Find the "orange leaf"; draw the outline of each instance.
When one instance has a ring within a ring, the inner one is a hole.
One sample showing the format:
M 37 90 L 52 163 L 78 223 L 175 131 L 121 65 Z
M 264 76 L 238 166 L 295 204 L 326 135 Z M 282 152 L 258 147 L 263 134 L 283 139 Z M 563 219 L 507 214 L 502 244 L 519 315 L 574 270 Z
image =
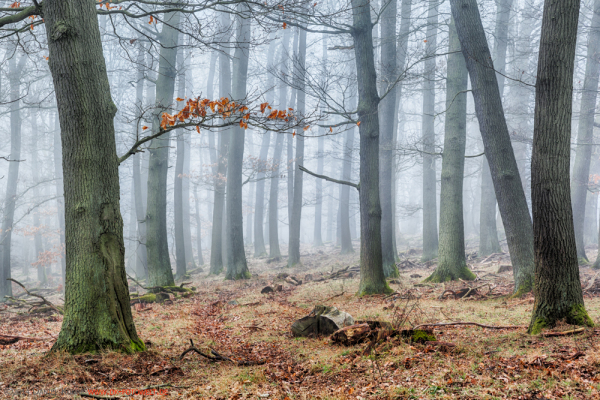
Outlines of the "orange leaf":
M 268 103 L 262 103 L 260 106 L 261 113 L 265 113 L 264 112 L 268 105 Z
M 330 132 L 332 132 L 332 127 L 330 127 Z
M 178 97 L 177 96 L 176 101 L 181 102 L 185 100 L 185 99 Z
M 242 120 L 240 120 L 239 125 L 242 129 L 244 126 L 244 121 Z
M 271 112 L 267 118 L 270 119 L 276 119 L 278 115 L 278 111 L 276 110 L 275 110 Z
M 152 24 L 154 22 L 154 18 L 151 14 L 150 19 L 148 24 Z
M 310 127 L 311 126 L 306 126 L 302 129 L 305 131 L 307 131 Z
M 148 128 L 148 126 L 143 126 L 142 128 L 143 130 L 147 130 Z
M 283 25 L 283 29 L 286 29 L 287 27 L 287 25 L 284 21 Z
M 10 8 L 19 8 L 20 6 L 20 2 L 13 2 L 10 6 Z
M 197 124 L 196 129 L 196 130 L 199 134 L 200 132 L 200 128 Z
M 296 131 L 293 131 L 293 134 L 292 134 L 294 138 L 296 135 Z
M 362 121 L 358 121 L 357 124 L 357 126 L 360 126 L 361 122 Z

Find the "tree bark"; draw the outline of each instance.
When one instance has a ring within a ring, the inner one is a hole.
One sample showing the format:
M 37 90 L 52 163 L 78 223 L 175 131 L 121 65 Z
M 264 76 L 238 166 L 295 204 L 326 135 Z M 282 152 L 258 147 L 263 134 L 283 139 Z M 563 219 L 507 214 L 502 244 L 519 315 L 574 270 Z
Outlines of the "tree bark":
M 146 244 L 148 267 L 148 286 L 164 286 L 175 285 L 169 256 L 166 215 L 167 209 L 167 179 L 169 155 L 170 132 L 162 136 L 151 141 L 149 148 L 150 157 L 149 164 L 147 214 L 146 218 L 147 230 Z M 152 132 L 157 133 L 160 128 L 160 118 L 163 112 L 171 111 L 174 96 L 176 73 L 177 49 L 180 17 L 180 13 L 175 12 L 165 16 L 165 21 L 160 37 L 160 50 L 158 72 L 156 83 L 155 108 L 153 115 Z
M 54 177 L 56 181 L 57 211 L 59 227 L 60 249 L 61 255 L 60 253 L 61 276 L 62 276 L 63 288 L 66 281 L 66 261 L 64 253 L 65 237 L 64 193 L 63 182 L 62 155 L 60 123 L 57 109 L 54 120 L 53 146 L 54 166 Z
M 532 199 L 535 260 L 535 302 L 528 333 L 537 335 L 542 329 L 554 326 L 557 321 L 565 320 L 568 324 L 594 326 L 593 322 L 585 310 L 580 280 L 570 195 L 569 179 L 573 78 L 580 0 L 575 0 L 545 1 L 542 25 L 536 85 L 536 95 L 532 160 Z
M 377 93 L 377 79 L 374 62 L 372 29 L 369 0 L 351 0 L 353 19 L 352 36 L 354 41 L 359 99 L 358 111 L 360 142 L 360 186 L 361 240 L 360 262 L 361 268 L 361 276 L 358 293 L 362 295 L 391 292 L 383 273 L 381 238 L 381 208 L 379 190 L 379 128 L 378 111 L 379 97 Z
M 499 88 L 477 5 L 476 0 L 451 0 L 452 14 L 456 23 L 457 30 L 470 78 L 475 106 L 485 151 L 489 164 L 502 219 L 504 225 L 515 278 L 515 296 L 531 291 L 533 283 L 533 238 L 531 221 L 502 106 Z
M 40 197 L 38 182 L 39 184 L 38 142 L 38 137 L 40 133 L 38 129 L 39 108 L 33 108 L 31 117 L 32 137 L 31 149 L 32 163 L 32 178 L 34 186 L 33 189 L 33 196 L 37 201 Z M 37 272 L 37 279 L 42 287 L 47 284 L 47 275 L 46 266 L 40 262 L 39 256 L 44 250 L 42 240 L 41 224 L 40 221 L 39 208 L 36 208 L 33 214 L 33 223 L 35 231 L 34 236 L 35 259 Z
M 176 279 L 184 279 L 187 270 L 185 241 L 184 236 L 184 217 L 183 186 L 184 174 L 184 167 L 185 149 L 184 138 L 185 130 L 176 130 L 176 164 L 174 172 L 174 226 L 176 269 Z M 186 84 L 185 79 L 184 56 L 183 47 L 179 47 L 177 57 L 177 63 L 178 83 L 177 94 L 178 98 L 185 99 L 185 88 Z M 185 101 L 177 101 L 177 110 L 183 109 Z
M 468 74 L 464 58 L 460 53 L 461 47 L 453 20 L 449 27 L 449 44 L 447 68 L 446 109 L 444 144 L 442 163 L 440 205 L 440 237 L 438 263 L 435 271 L 425 280 L 431 282 L 442 282 L 461 279 L 466 280 L 472 280 L 476 277 L 467 267 L 465 255 L 463 205 L 464 158 L 465 154 Z
M 236 124 L 230 137 L 230 156 L 228 162 L 227 197 L 228 235 L 229 235 L 228 246 L 229 254 L 225 279 L 233 280 L 244 279 L 249 279 L 251 275 L 248 269 L 244 246 L 243 227 L 242 180 L 242 173 L 245 139 L 245 129 Z M 246 97 L 251 33 L 251 25 L 248 13 L 248 6 L 240 2 L 237 8 L 237 35 L 233 66 L 233 98 L 238 102 L 243 102 Z
M 399 273 L 395 263 L 395 257 L 393 241 L 394 236 L 393 183 L 392 178 L 394 166 L 394 123 L 397 118 L 396 107 L 396 81 L 398 77 L 398 65 L 396 44 L 397 0 L 384 0 L 382 5 L 383 11 L 381 22 L 381 68 L 382 92 L 387 93 L 380 103 L 380 132 L 381 137 L 380 146 L 380 192 L 382 212 L 381 229 L 383 268 L 386 277 L 398 277 Z
M 313 240 L 313 245 L 317 247 L 323 246 L 322 231 L 323 201 L 323 183 L 320 178 L 316 178 L 315 185 L 315 216 Z M 323 175 L 324 169 L 324 154 L 325 140 L 324 136 L 327 131 L 323 126 L 321 134 L 318 139 L 317 166 L 317 174 Z M 327 34 L 322 34 L 322 49 L 321 72 L 326 75 L 327 69 L 327 61 L 328 57 L 327 42 Z M 322 116 L 325 111 L 324 105 L 321 105 L 320 111 Z
M 118 164 L 113 119 L 117 110 L 111 98 L 110 89 L 101 43 L 95 4 L 86 0 L 46 0 L 43 5 L 49 52 L 49 60 L 60 117 L 64 174 L 66 238 L 66 274 L 65 312 L 60 335 L 51 350 L 78 353 L 108 349 L 129 352 L 146 350 L 144 343 L 138 338 L 132 317 L 124 261 L 123 223 L 120 212 Z
M 427 58 L 424 63 L 423 84 L 423 112 L 422 119 L 423 167 L 423 250 L 422 261 L 428 261 L 437 257 L 438 253 L 437 201 L 436 156 L 432 154 L 435 153 L 435 80 L 436 60 L 435 53 L 437 49 L 438 9 L 439 0 L 429 0 L 428 10 L 425 52 Z
M 594 0 L 593 14 L 587 40 L 587 55 L 585 75 L 581 100 L 576 149 L 571 186 L 571 193 L 573 212 L 573 218 L 578 260 L 585 263 L 589 261 L 585 253 L 584 232 L 586 213 L 586 206 L 592 151 L 594 115 L 596 108 L 600 69 L 600 0 Z M 595 219 L 595 215 L 589 217 Z

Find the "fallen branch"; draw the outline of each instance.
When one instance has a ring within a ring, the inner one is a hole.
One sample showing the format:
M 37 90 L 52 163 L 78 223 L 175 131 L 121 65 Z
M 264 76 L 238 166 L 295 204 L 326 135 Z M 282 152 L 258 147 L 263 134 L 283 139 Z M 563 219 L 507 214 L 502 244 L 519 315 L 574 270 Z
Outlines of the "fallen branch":
M 185 355 L 191 352 L 194 352 L 214 362 L 219 361 L 229 361 L 234 363 L 240 366 L 248 366 L 261 365 L 267 362 L 263 360 L 255 361 L 237 361 L 230 358 L 226 356 L 222 355 L 215 350 L 211 348 L 210 350 L 213 355 L 206 354 L 195 347 L 192 338 L 190 340 L 191 347 L 187 349 L 181 354 L 180 359 L 181 361 Z
M 343 291 L 340 293 L 335 295 L 328 298 L 324 300 L 322 300 L 322 302 L 326 302 L 337 297 L 341 296 L 345 294 L 345 291 Z
M 583 291 L 584 292 L 585 292 L 591 289 L 594 285 L 596 278 L 600 273 L 600 271 L 593 276 L 587 286 Z
M 546 332 L 541 334 L 541 336 L 546 337 L 551 337 L 564 336 L 573 335 L 585 332 L 585 328 L 578 328 L 573 330 L 560 332 Z
M 41 305 L 45 304 L 56 311 L 58 313 L 62 315 L 63 315 L 63 311 L 59 309 L 59 308 L 42 296 L 38 294 L 32 293 L 27 289 L 24 285 L 12 278 L 8 278 L 7 280 L 11 281 L 17 284 L 22 287 L 29 296 L 34 297 L 40 298 L 42 302 L 39 304 L 35 304 L 27 303 L 32 306 L 29 311 L 30 311 L 35 307 L 41 306 Z
M 497 326 L 485 325 L 477 323 L 471 322 L 454 322 L 450 323 L 440 323 L 422 324 L 412 328 L 414 330 L 418 329 L 422 327 L 438 327 L 445 326 L 466 325 L 478 326 L 480 327 L 490 329 L 514 329 L 525 328 L 522 326 Z
M 92 398 L 96 399 L 113 400 L 120 399 L 120 397 L 116 396 L 104 396 L 94 395 L 83 392 L 78 394 L 80 395 L 78 396 Z
M 30 341 L 46 341 L 53 340 L 56 338 L 50 337 L 44 337 L 40 338 L 36 337 L 30 337 L 16 336 L 10 335 L 0 334 L 0 344 L 6 344 L 1 342 L 5 341 L 9 341 L 11 342 L 7 344 L 17 343 L 16 342 L 21 340 Z

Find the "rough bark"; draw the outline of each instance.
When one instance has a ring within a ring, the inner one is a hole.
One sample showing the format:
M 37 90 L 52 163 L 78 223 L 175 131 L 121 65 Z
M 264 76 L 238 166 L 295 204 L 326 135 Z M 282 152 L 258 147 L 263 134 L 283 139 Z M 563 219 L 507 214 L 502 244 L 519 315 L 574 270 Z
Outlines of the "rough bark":
M 594 0 L 593 13 L 587 39 L 586 49 L 587 53 L 585 74 L 581 98 L 575 158 L 573 169 L 573 178 L 571 184 L 571 194 L 573 213 L 573 219 L 578 257 L 581 263 L 589 261 L 585 253 L 584 232 L 586 213 L 586 204 L 592 151 L 594 115 L 596 108 L 600 69 L 600 0 Z M 595 214 L 589 218 L 597 219 Z
M 394 166 L 394 123 L 397 118 L 396 107 L 396 82 L 398 75 L 398 65 L 396 44 L 397 0 L 383 0 L 383 13 L 381 21 L 381 68 L 382 92 L 387 93 L 380 103 L 380 178 L 380 192 L 382 213 L 381 228 L 383 267 L 386 277 L 398 277 L 399 273 L 395 263 L 395 257 L 393 241 L 394 237 L 393 183 L 392 178 Z
M 361 242 L 360 262 L 361 268 L 360 281 L 358 293 L 362 295 L 391 292 L 384 275 L 382 262 L 381 231 L 381 209 L 379 191 L 379 133 L 377 79 L 374 62 L 372 29 L 369 0 L 352 0 L 353 25 L 352 30 L 356 63 L 359 98 L 358 111 L 360 142 L 360 186 Z
M 169 256 L 166 215 L 167 211 L 167 179 L 169 155 L 170 132 L 162 136 L 151 141 L 149 148 L 150 157 L 149 164 L 147 213 L 146 218 L 147 232 L 146 241 L 148 268 L 148 286 L 166 286 L 175 285 Z M 160 117 L 163 112 L 169 112 L 172 107 L 175 87 L 178 32 L 180 13 L 173 13 L 166 16 L 160 38 L 160 49 L 158 71 L 156 82 L 155 107 L 153 113 L 152 132 L 157 133 L 160 128 Z
M 422 212 L 423 222 L 423 250 L 422 261 L 428 261 L 437 257 L 438 249 L 437 202 L 436 157 L 435 152 L 435 80 L 437 40 L 438 20 L 438 0 L 430 0 L 428 4 L 428 10 L 425 52 L 427 57 L 424 63 L 423 84 L 422 144 L 423 148 L 423 208 Z
M 476 277 L 467 267 L 465 255 L 463 205 L 464 160 L 466 141 L 466 123 L 468 75 L 464 58 L 460 52 L 460 43 L 453 20 L 449 27 L 449 43 L 446 86 L 446 112 L 443 155 L 442 162 L 440 203 L 440 239 L 437 269 L 425 280 L 431 282 L 442 282 L 461 279 L 466 280 L 472 280 Z
M 491 171 L 495 192 L 506 233 L 507 242 L 512 262 L 515 281 L 515 295 L 530 291 L 533 284 L 533 244 L 532 225 L 503 110 L 499 88 L 476 1 L 472 0 L 451 0 L 452 12 L 469 74 L 475 106 L 485 151 Z
M 561 320 L 574 325 L 594 326 L 593 322 L 585 310 L 580 280 L 570 195 L 570 184 L 569 179 L 573 78 L 580 0 L 545 1 L 542 24 L 537 74 L 533 148 L 531 168 L 532 174 L 532 203 L 535 258 L 535 301 L 528 333 L 537 334 L 545 328 L 551 327 Z
M 43 5 L 49 52 L 49 64 L 52 75 L 60 118 L 64 175 L 66 238 L 66 275 L 65 312 L 60 334 L 52 349 L 78 353 L 101 350 L 107 348 L 126 352 L 143 351 L 146 347 L 137 335 L 132 317 L 124 261 L 123 222 L 120 214 L 118 164 L 113 119 L 117 110 L 111 98 L 110 89 L 101 43 L 95 4 L 86 0 L 46 0 Z
M 244 247 L 243 228 L 242 181 L 242 171 L 245 141 L 245 129 L 235 124 L 230 137 L 230 156 L 228 161 L 227 190 L 228 245 L 229 254 L 225 279 L 233 280 L 242 279 L 247 279 L 251 277 L 247 264 Z M 236 47 L 234 52 L 233 73 L 233 98 L 239 102 L 246 98 L 249 56 L 249 46 L 251 38 L 251 24 L 247 13 L 249 8 L 241 2 L 238 6 Z

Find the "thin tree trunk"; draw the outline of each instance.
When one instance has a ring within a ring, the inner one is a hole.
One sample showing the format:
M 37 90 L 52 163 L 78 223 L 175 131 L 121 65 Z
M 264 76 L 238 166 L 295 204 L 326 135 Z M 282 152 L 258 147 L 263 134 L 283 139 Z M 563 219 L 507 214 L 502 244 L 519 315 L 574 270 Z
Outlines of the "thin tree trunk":
M 350 186 L 346 185 L 340 185 L 340 199 L 339 206 L 338 223 L 340 230 L 340 234 L 341 254 L 350 254 L 354 252 L 351 235 L 350 226 Z M 352 152 L 354 145 L 354 134 L 355 128 L 353 127 L 346 132 L 344 140 L 344 146 L 343 150 L 344 154 L 342 164 L 342 180 L 347 181 L 351 181 L 352 163 Z M 349 108 L 354 109 L 356 106 L 355 101 Z
M 249 186 L 248 195 L 246 202 L 246 206 L 248 210 L 246 223 L 245 226 L 245 243 L 249 244 L 253 243 L 252 231 L 253 229 L 253 209 L 255 208 L 252 203 L 255 197 L 255 182 L 249 182 Z M 253 158 L 254 150 L 254 146 L 253 142 L 254 138 L 253 132 L 252 131 L 248 137 L 248 155 Z
M 112 101 L 94 2 L 84 0 L 68 1 L 48 0 L 43 5 L 49 52 L 49 64 L 53 79 L 60 119 L 62 137 L 65 197 L 66 247 L 67 275 L 66 279 L 65 312 L 61 330 L 52 350 L 75 353 L 92 352 L 108 349 L 129 352 L 146 350 L 143 341 L 138 338 L 132 317 L 124 261 L 123 222 L 119 205 L 120 192 L 114 126 L 113 120 L 117 109 Z M 76 19 L 77 25 L 65 23 Z
M 57 109 L 54 120 L 53 146 L 54 166 L 54 176 L 56 181 L 57 211 L 60 234 L 59 235 L 60 241 L 59 245 L 60 251 L 61 274 L 64 289 L 66 273 L 66 260 L 64 252 L 65 240 L 64 190 L 63 185 L 62 153 L 61 144 L 61 134 L 59 117 Z
M 542 329 L 552 327 L 562 319 L 568 324 L 590 326 L 594 324 L 585 309 L 580 280 L 571 203 L 569 178 L 572 105 L 573 75 L 580 1 L 576 0 L 545 1 L 542 25 L 536 86 L 536 97 L 533 147 L 531 168 L 532 172 L 532 199 L 535 258 L 535 301 L 528 333 L 537 335 Z
M 396 109 L 396 82 L 398 75 L 396 39 L 397 7 L 397 0 L 383 0 L 383 12 L 381 22 L 381 68 L 382 92 L 387 93 L 380 103 L 380 130 L 381 134 L 380 149 L 380 192 L 382 212 L 381 229 L 383 268 L 386 277 L 398 277 L 399 273 L 395 263 L 395 257 L 393 241 L 394 220 L 393 201 L 393 182 L 392 178 L 394 166 L 394 123 L 397 118 Z
M 211 248 L 211 258 L 210 273 L 216 275 L 221 273 L 227 261 L 226 259 L 227 254 L 223 252 L 225 244 L 224 237 L 225 233 L 223 229 L 225 221 L 225 199 L 227 168 L 227 164 L 229 153 L 229 144 L 230 128 L 222 128 L 218 139 L 219 147 L 219 151 L 217 163 L 217 170 L 214 178 L 215 182 L 214 201 Z M 231 93 L 231 71 L 230 58 L 228 46 L 229 38 L 226 32 L 221 38 L 224 47 L 219 54 L 219 95 L 222 97 L 230 97 Z M 221 29 L 225 29 L 230 26 L 230 16 L 225 12 L 221 12 L 220 17 Z
M 22 55 L 18 63 L 15 57 L 17 53 L 15 44 L 13 55 L 9 62 L 10 108 L 10 130 L 11 134 L 10 157 L 10 161 L 8 167 L 7 186 L 5 194 L 4 210 L 2 224 L 2 229 L 0 233 L 0 302 L 5 302 L 5 296 L 12 296 L 12 289 L 11 282 L 6 279 L 11 278 L 11 252 L 12 234 L 16 201 L 18 179 L 21 154 L 21 141 L 20 86 L 21 73 L 26 61 L 25 55 Z
M 460 43 L 453 20 L 449 27 L 449 44 L 447 68 L 446 112 L 443 157 L 442 161 L 440 207 L 440 237 L 438 263 L 436 270 L 425 280 L 431 282 L 442 282 L 461 279 L 466 280 L 472 280 L 477 277 L 467 268 L 465 253 L 463 207 L 464 160 L 466 141 L 466 125 L 468 74 L 464 58 L 460 52 Z
M 585 253 L 584 230 L 586 215 L 586 204 L 592 151 L 594 115 L 596 108 L 600 69 L 600 0 L 594 0 L 594 10 L 588 35 L 586 48 L 587 52 L 586 68 L 581 101 L 577 138 L 577 142 L 571 187 L 571 193 L 573 212 L 573 219 L 577 249 L 577 256 L 581 263 L 589 261 Z M 596 219 L 595 215 L 589 218 Z
M 188 178 L 184 177 L 185 150 L 184 135 L 186 134 L 185 130 L 176 130 L 176 164 L 174 172 L 174 224 L 176 271 L 176 279 L 183 279 L 186 274 L 187 268 L 186 251 L 184 235 L 184 212 L 183 189 L 183 180 Z M 179 47 L 177 57 L 178 82 L 177 95 L 178 99 L 184 99 L 186 87 L 184 60 L 185 55 L 182 47 Z M 186 100 L 177 102 L 177 110 L 183 109 Z
M 316 185 L 315 212 L 315 216 L 313 240 L 313 245 L 317 247 L 323 246 L 322 233 L 323 200 L 323 183 L 321 179 L 316 178 L 315 185 Z M 322 132 L 318 139 L 317 168 L 317 174 L 323 175 L 324 169 L 324 150 L 325 142 L 323 134 L 326 134 L 326 128 L 322 127 Z M 327 59 L 328 55 L 327 46 L 327 36 L 324 32 L 322 36 L 322 51 L 321 72 L 325 75 L 327 72 Z M 322 104 L 320 109 L 322 116 L 325 110 Z
M 245 129 L 235 124 L 230 137 L 230 156 L 228 162 L 227 197 L 228 238 L 228 250 L 229 254 L 225 279 L 233 280 L 244 279 L 249 279 L 251 275 L 248 269 L 245 253 L 243 233 L 242 173 L 245 139 Z M 249 48 L 251 37 L 251 25 L 248 13 L 249 9 L 243 2 L 237 6 L 237 29 L 236 46 L 233 65 L 233 97 L 238 103 L 246 98 L 248 73 L 249 53 Z
M 197 193 L 197 185 L 194 185 L 193 190 L 195 206 L 195 214 L 197 242 L 198 264 L 200 266 L 204 265 L 204 262 L 202 248 L 202 232 L 200 212 L 200 206 L 199 199 Z
M 151 141 L 149 152 L 150 156 L 149 164 L 147 214 L 146 218 L 147 232 L 146 240 L 148 269 L 148 286 L 165 286 L 174 285 L 174 281 L 169 254 L 166 217 L 167 211 L 167 179 L 169 155 L 170 132 Z M 160 51 L 155 100 L 156 106 L 153 115 L 152 132 L 157 133 L 160 128 L 160 116 L 171 109 L 174 96 L 176 73 L 177 49 L 180 17 L 180 13 L 175 12 L 166 16 L 160 38 Z
M 476 0 L 451 0 L 452 12 L 470 77 L 475 106 L 486 155 L 489 163 L 495 190 L 505 230 L 512 263 L 515 282 L 515 295 L 529 292 L 533 286 L 533 244 L 532 225 L 504 114 L 498 85 L 477 5 Z
M 379 134 L 377 80 L 374 62 L 372 28 L 370 13 L 370 5 L 368 0 L 352 0 L 353 27 L 352 34 L 354 42 L 359 97 L 358 118 L 361 123 L 359 127 L 360 139 L 360 173 L 361 243 L 360 261 L 361 267 L 361 277 L 358 293 L 362 295 L 391 292 L 384 275 L 382 261 L 381 232 L 381 208 L 379 194 Z
M 422 130 L 423 154 L 423 208 L 422 212 L 423 220 L 423 250 L 422 261 L 428 261 L 437 257 L 438 251 L 437 206 L 437 188 L 436 173 L 435 144 L 435 80 L 436 60 L 435 53 L 437 49 L 438 11 L 438 0 L 429 0 L 428 11 L 425 52 L 427 57 L 424 63 L 423 100 Z
M 37 186 L 39 179 L 38 148 L 38 138 L 40 134 L 38 128 L 39 108 L 32 108 L 31 125 L 33 133 L 31 147 L 32 165 L 32 177 L 34 185 L 33 190 L 33 197 L 38 201 L 40 197 L 39 186 Z M 40 221 L 39 208 L 36 208 L 33 214 L 33 223 L 35 231 L 34 236 L 35 259 L 37 272 L 37 279 L 42 287 L 47 284 L 47 274 L 46 267 L 39 258 L 40 254 L 44 251 L 42 240 L 41 224 Z

